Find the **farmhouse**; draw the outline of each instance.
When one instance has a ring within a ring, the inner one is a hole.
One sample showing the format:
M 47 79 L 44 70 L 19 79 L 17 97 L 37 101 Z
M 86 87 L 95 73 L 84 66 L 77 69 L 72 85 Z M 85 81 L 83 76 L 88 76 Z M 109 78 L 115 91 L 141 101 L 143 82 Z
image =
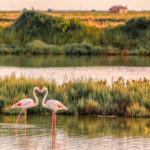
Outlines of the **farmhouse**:
M 126 5 L 126 7 L 119 5 L 115 6 L 114 6 L 110 8 L 109 7 L 109 12 L 112 13 L 117 13 L 124 14 L 128 12 L 127 7 Z

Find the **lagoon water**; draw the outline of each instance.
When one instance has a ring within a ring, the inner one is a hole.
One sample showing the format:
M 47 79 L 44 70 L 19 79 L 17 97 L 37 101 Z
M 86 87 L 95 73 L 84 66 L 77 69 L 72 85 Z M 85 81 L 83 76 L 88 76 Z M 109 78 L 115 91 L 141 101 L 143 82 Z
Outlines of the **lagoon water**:
M 125 66 L 144 67 L 150 67 L 150 56 L 44 56 L 46 55 L 35 56 L 9 55 L 0 55 L 0 66 L 4 66 L 23 67 L 33 67 L 37 68 L 46 67 L 86 67 L 105 66 Z
M 136 80 L 145 78 L 150 79 L 150 57 L 146 56 L 140 56 L 142 57 L 136 56 L 90 56 L 92 57 L 86 56 L 31 56 L 12 56 L 7 55 L 5 56 L 0 56 L 0 77 L 5 77 L 14 74 L 18 77 L 23 76 L 28 78 L 32 78 L 36 79 L 38 78 L 42 78 L 50 82 L 54 80 L 58 84 L 62 84 L 65 82 L 79 80 L 86 80 L 91 79 L 95 81 L 103 80 L 107 80 L 109 85 L 111 82 L 116 80 L 120 77 L 124 78 L 125 82 L 127 80 L 132 80 L 132 79 Z
M 111 85 L 111 82 L 116 80 L 120 77 L 122 77 L 125 81 L 128 80 L 136 80 L 143 79 L 145 78 L 150 79 L 150 67 L 63 67 L 39 68 L 31 68 L 13 67 L 0 67 L 0 75 L 2 78 L 8 76 L 14 75 L 18 78 L 22 76 L 27 78 L 31 78 L 35 79 L 42 78 L 47 81 L 49 82 L 54 81 L 58 84 L 63 84 L 63 83 L 71 81 L 84 80 L 92 79 L 94 81 L 107 80 L 108 84 Z
M 14 123 L 17 116 L 0 116 L 0 142 L 1 140 L 0 149 L 3 150 L 52 150 L 50 149 L 57 150 L 101 150 L 99 149 L 106 150 L 150 150 L 150 119 L 112 118 L 101 118 L 97 116 L 91 116 L 86 117 L 82 116 L 79 117 L 75 116 L 57 116 L 56 136 L 52 135 L 51 122 L 51 116 L 40 116 L 27 116 L 27 126 L 25 131 L 24 120 L 22 116 L 20 119 L 17 128 L 14 128 Z
M 0 150 L 64 150 L 150 150 L 150 118 L 145 119 L 117 118 L 101 118 L 97 116 L 57 116 L 56 136 L 52 136 L 51 121 L 51 116 L 42 116 L 36 115 L 27 117 L 27 125 L 25 129 L 23 116 L 20 119 L 17 128 L 14 128 L 14 123 L 17 116 L 4 116 L 0 115 Z M 97 56 L 93 57 L 71 57 L 57 56 L 53 57 L 45 56 L 0 56 L 0 76 L 5 77 L 14 74 L 18 77 L 22 76 L 30 78 L 37 78 L 41 77 L 50 82 L 50 81 L 55 80 L 57 84 L 61 84 L 70 80 L 90 79 L 97 80 L 107 80 L 109 85 L 120 76 L 127 80 L 146 78 L 150 79 L 150 57 L 127 56 L 123 57 L 114 56 L 108 57 L 101 57 Z

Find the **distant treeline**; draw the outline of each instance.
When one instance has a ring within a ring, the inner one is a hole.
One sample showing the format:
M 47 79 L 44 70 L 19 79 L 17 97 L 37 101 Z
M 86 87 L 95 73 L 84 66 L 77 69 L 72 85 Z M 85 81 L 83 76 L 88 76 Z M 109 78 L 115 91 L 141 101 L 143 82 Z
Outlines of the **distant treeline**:
M 114 28 L 110 27 L 104 29 L 100 29 L 95 27 L 88 26 L 82 23 L 81 23 L 79 19 L 65 19 L 61 17 L 54 17 L 41 12 L 31 11 L 26 11 L 9 27 L 4 28 L 0 33 L 0 53 L 21 54 L 19 53 L 28 54 L 68 54 L 75 55 L 73 54 L 82 55 L 116 55 L 121 54 L 125 55 L 132 54 L 138 54 L 149 55 L 150 45 L 149 38 L 150 40 L 150 18 L 143 17 L 139 18 L 135 18 L 131 19 L 124 24 L 126 25 L 120 25 Z M 95 21 L 104 21 L 104 19 L 98 19 Z M 121 19 L 117 21 L 122 21 Z

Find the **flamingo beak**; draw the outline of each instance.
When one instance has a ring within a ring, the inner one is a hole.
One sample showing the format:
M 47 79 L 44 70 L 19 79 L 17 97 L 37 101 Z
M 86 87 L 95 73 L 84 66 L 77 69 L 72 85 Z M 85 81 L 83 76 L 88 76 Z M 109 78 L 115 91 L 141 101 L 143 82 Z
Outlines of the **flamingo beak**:
M 40 93 L 44 92 L 42 90 L 38 89 L 38 92 Z
M 66 107 L 64 107 L 64 110 L 68 110 L 68 108 Z
M 14 108 L 15 106 L 16 105 L 12 105 L 11 108 Z

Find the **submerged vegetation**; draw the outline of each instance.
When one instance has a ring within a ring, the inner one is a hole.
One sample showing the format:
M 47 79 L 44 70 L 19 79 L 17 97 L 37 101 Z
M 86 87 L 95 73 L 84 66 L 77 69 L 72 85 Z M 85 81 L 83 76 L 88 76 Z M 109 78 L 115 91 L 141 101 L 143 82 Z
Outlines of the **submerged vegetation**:
M 69 114 L 90 115 L 98 115 L 107 116 L 111 115 L 129 117 L 150 117 L 150 100 L 149 102 L 150 96 L 150 80 L 145 79 L 136 81 L 134 80 L 125 82 L 121 77 L 117 81 L 113 82 L 111 88 L 106 81 L 99 81 L 95 82 L 91 80 L 85 81 L 77 81 L 65 83 L 62 85 L 58 85 L 54 82 L 48 83 L 42 79 L 37 80 L 21 78 L 17 79 L 14 75 L 0 80 L 0 112 L 4 114 L 14 114 L 18 113 L 21 109 L 11 109 L 11 105 L 23 98 L 28 97 L 34 98 L 32 92 L 34 86 L 38 86 L 41 88 L 44 86 L 48 87 L 49 94 L 47 99 L 57 99 L 64 103 L 68 107 L 68 111 L 59 113 Z M 44 94 L 36 93 L 39 98 L 39 106 L 35 107 L 28 110 L 28 113 L 45 114 L 51 113 L 49 112 L 51 111 L 46 109 L 41 106 L 41 102 Z
M 70 55 L 127 55 L 131 54 L 134 55 L 136 54 L 149 55 L 150 45 L 149 38 L 150 40 L 150 16 L 147 12 L 144 18 L 139 12 L 139 18 L 131 18 L 136 16 L 132 15 L 126 15 L 123 17 L 119 16 L 118 20 L 114 20 L 116 15 L 112 14 L 108 16 L 108 14 L 104 14 L 99 18 L 97 14 L 94 14 L 94 20 L 97 22 L 106 22 L 106 20 L 113 22 L 124 22 L 115 26 L 108 26 L 104 28 L 100 28 L 96 26 L 87 25 L 89 23 L 81 20 L 86 20 L 85 15 L 79 17 L 74 14 L 74 17 L 65 14 L 60 15 L 56 14 L 48 14 L 40 12 L 32 11 L 24 11 L 20 16 L 14 23 L 7 27 L 0 29 L 0 54 L 47 54 L 51 55 L 54 54 L 61 55 L 65 54 Z M 91 15 L 88 16 L 91 18 Z

